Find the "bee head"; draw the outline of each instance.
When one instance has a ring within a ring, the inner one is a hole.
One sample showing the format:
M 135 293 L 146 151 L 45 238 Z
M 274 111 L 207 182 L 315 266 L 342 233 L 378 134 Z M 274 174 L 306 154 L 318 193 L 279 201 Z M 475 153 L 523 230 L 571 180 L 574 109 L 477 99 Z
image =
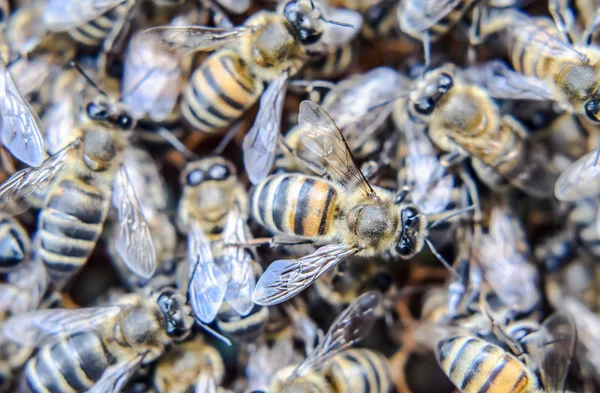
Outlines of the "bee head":
M 186 299 L 171 288 L 163 289 L 158 296 L 157 303 L 165 319 L 167 335 L 172 339 L 177 341 L 185 339 L 189 334 L 193 325 L 194 321 L 190 314 L 189 308 L 186 304 Z
M 123 105 L 113 103 L 105 96 L 100 96 L 90 101 L 85 107 L 87 118 L 97 122 L 106 122 L 115 127 L 124 131 L 128 131 L 132 129 L 135 123 L 133 118 Z
M 416 91 L 410 95 L 414 111 L 421 115 L 426 116 L 430 115 L 433 112 L 441 98 L 447 94 L 453 86 L 453 78 L 449 73 L 443 72 L 429 72 L 425 77 L 423 81 L 419 81 Z
M 424 245 L 425 241 L 425 236 L 427 224 L 427 220 L 425 216 L 416 205 L 410 204 L 400 206 L 400 214 L 399 237 L 391 254 L 396 254 L 403 259 L 409 259 L 419 252 L 420 252 Z
M 195 161 L 188 164 L 182 173 L 180 181 L 183 186 L 196 187 L 203 183 L 210 181 L 222 182 L 225 181 L 235 181 L 236 175 L 236 169 L 231 162 L 221 157 L 216 156 Z
M 283 15 L 292 25 L 299 41 L 305 45 L 309 45 L 317 43 L 320 39 L 323 33 L 325 22 L 320 8 L 316 6 L 313 0 L 291 0 L 284 4 Z

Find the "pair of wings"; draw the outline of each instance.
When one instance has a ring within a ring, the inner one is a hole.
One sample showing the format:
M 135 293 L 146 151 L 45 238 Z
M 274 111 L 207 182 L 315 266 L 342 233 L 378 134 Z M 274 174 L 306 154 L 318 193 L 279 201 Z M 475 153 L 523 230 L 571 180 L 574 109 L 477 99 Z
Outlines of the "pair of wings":
M 117 211 L 118 226 L 115 245 L 118 253 L 129 268 L 135 273 L 144 278 L 148 278 L 153 275 L 156 267 L 156 254 L 149 229 L 132 185 L 125 169 L 122 165 L 118 169 L 113 186 L 113 203 Z M 43 192 L 51 185 L 53 180 L 61 171 L 69 159 L 78 159 L 73 154 L 81 154 L 81 140 L 77 140 L 46 160 L 37 168 L 27 168 L 15 173 L 4 183 L 0 187 L 0 210 L 4 211 L 7 204 L 16 203 L 19 208 L 10 210 L 10 214 L 18 214 L 28 207 L 25 200 L 30 195 L 35 192 Z
M 300 105 L 298 122 L 302 133 L 302 140 L 306 147 L 321 157 L 326 171 L 332 180 L 352 192 L 356 192 L 366 198 L 376 198 L 376 194 L 354 161 L 352 154 L 341 132 L 329 114 L 321 106 L 309 101 L 303 101 Z M 361 251 L 356 245 L 346 245 L 342 244 L 323 246 L 314 253 L 307 256 L 291 260 L 278 260 L 270 264 L 257 283 L 253 296 L 254 302 L 260 305 L 272 305 L 280 303 L 294 296 L 309 286 L 319 277 L 345 259 Z
M 222 233 L 223 251 L 223 261 L 221 265 L 217 264 L 211 250 L 211 243 L 200 226 L 196 221 L 192 221 L 191 229 L 188 235 L 188 290 L 191 306 L 196 317 L 204 323 L 211 323 L 217 315 L 223 301 L 227 301 L 240 315 L 245 316 L 249 314 L 253 308 L 252 295 L 255 283 L 251 257 L 247 250 L 241 247 L 226 245 L 234 243 L 243 243 L 247 241 L 245 223 L 239 207 L 236 202 L 228 215 L 227 221 Z

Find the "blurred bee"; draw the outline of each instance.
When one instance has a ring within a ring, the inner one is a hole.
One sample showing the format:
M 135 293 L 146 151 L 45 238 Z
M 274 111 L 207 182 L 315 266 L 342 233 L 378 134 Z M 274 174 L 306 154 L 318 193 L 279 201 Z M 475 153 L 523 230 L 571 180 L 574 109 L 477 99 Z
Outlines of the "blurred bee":
M 266 343 L 259 346 L 250 353 L 245 369 L 245 373 L 247 381 L 246 392 L 269 392 L 273 377 L 278 371 L 295 363 L 295 354 L 291 339 L 288 337 L 278 336 L 273 345 L 269 347 Z
M 20 266 L 25 262 L 30 255 L 31 246 L 29 236 L 27 232 L 17 220 L 8 215 L 0 214 L 0 272 L 5 273 L 11 271 Z
M 427 73 L 423 78 L 416 81 L 408 96 L 409 101 L 407 108 L 409 117 L 428 125 L 428 135 L 440 149 L 450 153 L 445 158 L 446 165 L 469 157 L 481 180 L 494 188 L 503 181 L 507 181 L 529 194 L 538 197 L 546 197 L 551 194 L 557 175 L 551 167 L 544 152 L 540 151 L 527 140 L 527 132 L 517 120 L 508 115 L 502 115 L 487 90 L 473 84 L 464 83 L 449 65 Z
M 336 318 L 329 330 L 317 347 L 298 365 L 285 368 L 277 372 L 271 384 L 271 393 L 295 392 L 343 393 L 347 392 L 366 393 L 388 393 L 392 388 L 388 361 L 382 354 L 366 349 L 347 349 L 366 335 L 372 327 L 375 321 L 374 310 L 382 300 L 380 294 L 376 292 L 367 292 L 358 298 Z
M 183 171 L 180 178 L 183 190 L 178 209 L 178 224 L 181 231 L 188 236 L 188 275 L 193 300 L 200 320 L 208 324 L 218 317 L 219 326 L 234 337 L 254 337 L 260 332 L 268 317 L 268 309 L 253 305 L 251 297 L 255 283 L 252 256 L 247 249 L 228 245 L 247 241 L 247 230 L 245 222 L 247 215 L 247 195 L 244 187 L 237 178 L 235 166 L 224 158 L 216 156 L 189 163 Z
M 23 345 L 39 347 L 37 355 L 27 362 L 20 387 L 21 392 L 45 392 L 51 390 L 58 392 L 119 392 L 140 365 L 152 362 L 164 352 L 166 347 L 187 337 L 193 324 L 193 319 L 183 297 L 169 288 L 147 297 L 135 294 L 121 298 L 121 302 L 113 306 L 73 309 L 57 309 L 36 311 L 12 318 L 4 326 L 4 333 L 8 339 Z
M 254 189 L 251 201 L 251 210 L 253 218 L 264 227 L 277 234 L 273 239 L 268 240 L 269 244 L 321 243 L 327 245 L 307 256 L 291 260 L 279 260 L 272 263 L 261 277 L 254 291 L 254 300 L 257 304 L 270 305 L 282 302 L 294 296 L 310 285 L 325 272 L 353 255 L 364 257 L 379 255 L 392 259 L 409 259 L 422 250 L 426 243 L 434 251 L 433 245 L 427 238 L 427 219 L 417 206 L 398 199 L 389 190 L 371 186 L 353 160 L 352 154 L 341 132 L 329 114 L 318 105 L 304 100 L 300 105 L 299 120 L 304 145 L 318 156 L 325 164 L 323 171 L 331 180 L 299 174 L 272 175 Z
M 282 105 L 288 79 L 302 68 L 308 59 L 307 51 L 317 51 L 325 47 L 341 45 L 353 37 L 355 33 L 353 29 L 348 28 L 335 30 L 330 40 L 336 39 L 335 45 L 328 44 L 325 25 L 328 21 L 320 4 L 310 0 L 288 0 L 279 5 L 277 12 L 261 11 L 248 19 L 243 26 L 226 29 L 217 29 L 206 27 L 165 27 L 160 29 L 173 32 L 164 39 L 176 47 L 196 51 L 208 51 L 218 49 L 193 72 L 183 92 L 181 111 L 184 118 L 195 130 L 213 135 L 233 123 L 261 97 L 260 108 L 254 124 L 246 136 L 243 145 L 245 166 L 251 181 L 256 184 L 266 177 L 273 164 L 280 126 Z M 266 82 L 270 84 L 263 94 L 263 86 Z
M 117 209 L 118 227 L 116 245 L 117 251 L 131 270 L 143 277 L 151 277 L 156 267 L 156 257 L 151 235 L 125 169 L 122 165 L 123 155 L 134 120 L 121 104 L 116 103 L 107 96 L 100 95 L 85 106 L 85 121 L 75 130 L 76 140 L 46 160 L 37 168 L 27 168 L 16 173 L 0 187 L 0 197 L 5 203 L 20 202 L 34 191 L 47 190 L 43 207 L 38 218 L 37 255 L 44 263 L 55 286 L 59 289 L 87 261 L 101 233 L 109 208 L 111 197 Z
M 458 389 L 463 393 L 482 392 L 563 392 L 566 375 L 575 350 L 576 334 L 572 320 L 566 314 L 554 314 L 543 323 L 539 330 L 524 338 L 524 345 L 528 353 L 521 351 L 514 354 L 496 345 L 479 338 L 466 336 L 449 334 L 437 342 L 436 355 L 441 367 Z
M 376 38 L 389 36 L 398 23 L 396 9 L 400 2 L 397 0 L 331 0 L 330 2 L 333 6 L 342 7 L 359 12 L 362 16 L 364 21 L 362 28 L 362 33 L 366 38 L 371 40 Z
M 216 386 L 220 385 L 224 378 L 225 370 L 225 366 L 220 353 L 214 348 L 198 339 L 194 339 L 171 348 L 159 361 L 154 372 L 153 381 L 157 393 L 186 393 L 192 391 L 207 392 L 205 393 L 217 392 Z M 211 384 L 213 389 L 207 389 L 204 384 Z M 201 386 L 204 390 L 200 390 Z
M 564 170 L 557 181 L 554 190 L 555 197 L 562 201 L 575 201 L 586 198 L 594 198 L 600 195 L 600 165 L 598 165 L 600 158 L 600 149 L 594 149 L 580 158 Z

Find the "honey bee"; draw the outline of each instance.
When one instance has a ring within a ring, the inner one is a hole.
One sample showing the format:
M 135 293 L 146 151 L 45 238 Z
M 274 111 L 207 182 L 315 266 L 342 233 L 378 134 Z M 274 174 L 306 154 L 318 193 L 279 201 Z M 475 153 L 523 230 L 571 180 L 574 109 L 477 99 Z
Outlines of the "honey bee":
M 441 367 L 458 389 L 463 393 L 480 392 L 563 392 L 565 379 L 575 348 L 576 334 L 572 319 L 565 314 L 558 313 L 548 318 L 541 326 L 539 330 L 523 338 L 523 345 L 527 350 L 526 354 L 522 351 L 514 354 L 497 345 L 488 342 L 480 338 L 450 334 L 437 342 L 436 356 Z
M 38 218 L 38 243 L 36 247 L 37 257 L 43 261 L 55 286 L 59 288 L 87 261 L 101 233 L 109 208 L 111 197 L 117 209 L 118 227 L 116 245 L 117 251 L 131 270 L 143 277 L 151 277 L 156 267 L 156 256 L 150 232 L 126 172 L 122 165 L 123 155 L 134 120 L 121 104 L 116 103 L 107 96 L 100 95 L 85 106 L 86 120 L 75 132 L 77 139 L 57 153 L 46 160 L 37 168 L 27 168 L 16 173 L 0 186 L 0 198 L 7 203 L 21 201 L 33 192 L 47 190 L 43 207 Z
M 183 297 L 171 289 L 166 289 L 147 297 L 137 294 L 126 296 L 116 305 L 111 306 L 75 309 L 57 309 L 36 311 L 15 317 L 5 323 L 3 330 L 7 338 L 19 344 L 40 347 L 37 355 L 28 361 L 23 374 L 20 392 L 44 392 L 50 390 L 58 392 L 119 392 L 140 365 L 152 362 L 164 352 L 166 347 L 187 337 L 193 324 L 193 319 Z
M 451 155 L 445 157 L 446 164 L 469 157 L 480 179 L 493 187 L 505 180 L 534 197 L 545 197 L 551 195 L 557 175 L 550 165 L 545 154 L 527 140 L 527 131 L 517 120 L 508 115 L 502 116 L 486 90 L 475 85 L 462 82 L 459 75 L 453 73 L 449 65 L 427 73 L 423 78 L 416 81 L 408 96 L 409 102 L 407 108 L 409 115 L 428 126 L 428 134 L 437 146 Z
M 364 23 L 362 27 L 362 34 L 368 39 L 374 39 L 380 37 L 387 37 L 394 29 L 398 23 L 395 9 L 401 3 L 397 0 L 333 0 L 329 2 L 336 7 L 342 7 L 359 12 L 363 17 Z
M 434 251 L 433 245 L 427 238 L 428 220 L 416 205 L 400 201 L 389 190 L 371 186 L 353 160 L 352 154 L 341 132 L 329 114 L 318 105 L 304 100 L 300 105 L 299 124 L 305 146 L 320 157 L 326 165 L 323 169 L 331 180 L 299 174 L 271 175 L 255 188 L 251 200 L 251 212 L 254 219 L 264 227 L 278 235 L 268 242 L 274 244 L 320 243 L 325 245 L 312 254 L 297 259 L 276 261 L 269 266 L 256 285 L 253 297 L 255 303 L 263 305 L 277 304 L 294 296 L 309 286 L 325 272 L 353 255 L 364 257 L 379 255 L 394 259 L 409 259 L 422 250 L 426 243 Z
M 273 164 L 280 126 L 282 105 L 289 77 L 297 73 L 308 60 L 308 51 L 319 51 L 321 45 L 325 47 L 341 45 L 355 35 L 351 28 L 341 29 L 347 33 L 342 36 L 338 35 L 339 28 L 332 34 L 326 34 L 325 23 L 335 23 L 328 21 L 320 4 L 310 0 L 288 0 L 280 4 L 277 12 L 259 12 L 248 19 L 243 26 L 226 29 L 217 29 L 206 27 L 165 27 L 161 29 L 171 33 L 165 36 L 166 41 L 177 47 L 193 51 L 209 51 L 218 49 L 193 72 L 188 83 L 184 89 L 181 106 L 182 117 L 196 130 L 208 134 L 215 134 L 235 121 L 260 98 L 259 111 L 253 126 L 245 137 L 243 145 L 245 166 L 251 181 L 256 184 L 266 177 Z M 263 83 L 269 84 L 263 93 Z
M 574 201 L 586 198 L 594 198 L 600 195 L 600 166 L 598 165 L 600 157 L 600 150 L 594 149 L 577 160 L 562 172 L 555 185 L 554 192 L 556 198 L 562 201 Z

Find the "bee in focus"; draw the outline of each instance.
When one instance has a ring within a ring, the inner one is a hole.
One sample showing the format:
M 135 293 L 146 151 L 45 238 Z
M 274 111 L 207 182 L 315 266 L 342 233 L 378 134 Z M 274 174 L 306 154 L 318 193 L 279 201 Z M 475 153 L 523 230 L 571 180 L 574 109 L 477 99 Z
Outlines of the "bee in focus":
M 251 212 L 254 219 L 264 227 L 277 234 L 268 244 L 292 244 L 305 243 L 328 244 L 312 254 L 297 259 L 276 261 L 269 266 L 258 282 L 254 292 L 254 303 L 265 305 L 277 304 L 291 298 L 310 285 L 325 272 L 353 255 L 366 257 L 379 255 L 392 259 L 409 259 L 422 250 L 426 243 L 433 251 L 433 246 L 427 238 L 427 218 L 416 205 L 404 202 L 387 189 L 371 186 L 354 162 L 351 152 L 341 132 L 329 114 L 318 105 L 304 100 L 300 105 L 299 122 L 304 144 L 326 164 L 322 170 L 328 177 L 324 178 L 297 174 L 271 175 L 254 189 L 251 199 Z
M 119 303 L 112 306 L 72 309 L 56 309 L 36 311 L 12 318 L 3 327 L 6 338 L 20 344 L 39 348 L 37 355 L 30 359 L 25 366 L 19 392 L 46 392 L 50 390 L 57 392 L 119 392 L 140 365 L 150 363 L 162 355 L 166 347 L 187 337 L 193 324 L 193 319 L 183 297 L 171 289 L 166 289 L 148 296 L 134 294 L 123 297 Z

